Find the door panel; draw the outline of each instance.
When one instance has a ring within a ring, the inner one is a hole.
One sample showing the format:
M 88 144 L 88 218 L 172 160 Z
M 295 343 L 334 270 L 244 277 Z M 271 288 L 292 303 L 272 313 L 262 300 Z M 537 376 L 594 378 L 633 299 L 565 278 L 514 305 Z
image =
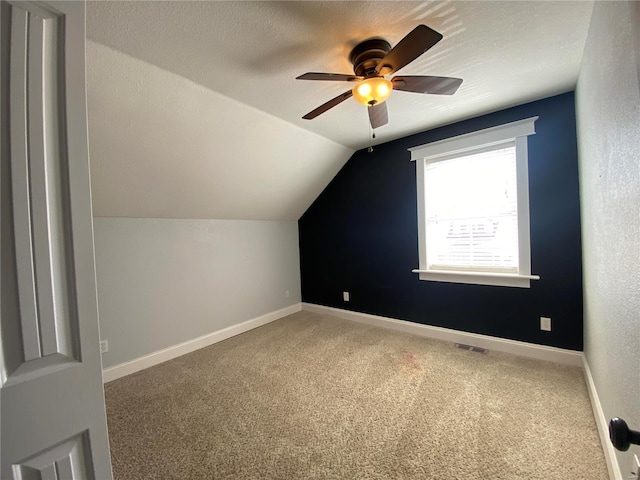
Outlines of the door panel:
M 0 478 L 111 478 L 100 360 L 87 137 L 85 75 L 84 65 L 85 19 L 84 2 L 2 2 L 2 30 L 9 29 L 11 34 L 3 35 L 2 61 L 3 81 L 7 76 L 10 84 L 2 90 L 3 105 L 9 103 L 9 125 L 3 120 L 2 142 L 11 146 L 2 150 L 2 173 L 10 171 L 10 186 L 3 181 L 2 202 L 11 202 L 11 208 L 2 207 L 3 244 L 8 234 L 12 236 L 9 248 L 3 245 L 2 280 L 3 307 L 1 328 L 2 338 L 0 408 L 2 453 Z
M 87 451 L 90 447 L 86 432 L 54 446 L 49 448 L 14 466 L 14 471 L 19 472 L 21 480 L 38 480 L 42 479 L 61 480 L 71 480 L 91 478 L 95 478 L 93 470 L 90 466 L 90 458 Z
M 58 101 L 63 95 L 56 80 L 63 74 L 59 59 L 62 21 L 56 17 L 40 19 L 15 6 L 12 11 L 10 106 L 11 118 L 11 164 L 16 254 L 24 362 L 58 353 L 71 359 L 76 357 L 71 333 L 76 325 L 73 304 L 73 288 L 70 256 L 66 250 L 71 246 L 65 240 L 70 229 L 69 210 L 64 208 L 68 201 L 68 190 L 61 173 L 66 171 L 66 159 L 62 155 L 60 139 L 63 135 L 63 123 L 56 120 L 65 114 Z

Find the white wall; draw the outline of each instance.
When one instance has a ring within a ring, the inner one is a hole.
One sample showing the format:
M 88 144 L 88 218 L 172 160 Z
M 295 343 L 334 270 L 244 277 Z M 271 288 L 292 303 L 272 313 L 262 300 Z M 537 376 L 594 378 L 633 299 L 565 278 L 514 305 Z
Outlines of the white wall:
M 108 367 L 301 302 L 297 221 L 258 221 L 113 218 L 96 217 L 94 223 L 96 264 L 101 338 L 109 341 L 109 352 L 103 355 L 103 366 Z M 284 296 L 287 289 L 290 293 L 289 297 Z
M 606 418 L 617 416 L 626 419 L 631 428 L 640 429 L 640 98 L 637 39 L 640 22 L 637 5 L 624 2 L 595 2 L 590 28 L 577 88 L 577 113 L 581 194 L 584 284 L 584 350 Z M 616 454 L 625 479 L 631 467 L 633 453 L 640 453 L 640 447 L 633 447 L 629 452 Z

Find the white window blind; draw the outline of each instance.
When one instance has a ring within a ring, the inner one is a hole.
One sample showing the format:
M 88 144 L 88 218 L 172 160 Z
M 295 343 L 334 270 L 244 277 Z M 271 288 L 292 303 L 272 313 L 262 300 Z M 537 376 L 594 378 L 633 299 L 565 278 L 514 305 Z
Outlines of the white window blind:
M 425 202 L 427 249 L 427 268 L 431 270 L 471 271 L 505 273 L 518 273 L 519 262 L 516 157 L 515 142 L 509 142 L 456 157 L 427 162 L 425 170 Z

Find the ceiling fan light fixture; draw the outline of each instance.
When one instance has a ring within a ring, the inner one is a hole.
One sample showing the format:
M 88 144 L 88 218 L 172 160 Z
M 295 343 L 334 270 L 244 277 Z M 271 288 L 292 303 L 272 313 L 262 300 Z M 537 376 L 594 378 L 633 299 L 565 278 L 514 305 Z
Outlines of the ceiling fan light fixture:
M 384 102 L 389 96 L 393 88 L 392 82 L 382 77 L 371 77 L 360 82 L 354 87 L 352 91 L 354 99 L 359 103 L 365 106 L 372 106 Z

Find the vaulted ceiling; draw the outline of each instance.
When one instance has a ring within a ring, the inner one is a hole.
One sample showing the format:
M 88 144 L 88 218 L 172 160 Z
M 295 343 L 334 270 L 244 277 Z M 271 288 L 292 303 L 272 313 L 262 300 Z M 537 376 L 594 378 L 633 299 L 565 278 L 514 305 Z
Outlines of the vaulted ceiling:
M 353 73 L 348 59 L 350 49 L 365 38 L 382 37 L 393 45 L 421 22 L 445 35 L 443 40 L 398 73 L 405 75 L 433 75 L 459 77 L 465 80 L 455 96 L 423 95 L 397 91 L 387 100 L 390 123 L 376 130 L 375 144 L 575 88 L 592 9 L 592 2 L 487 1 L 463 2 L 445 0 L 418 2 L 377 1 L 367 2 L 284 1 L 280 2 L 189 2 L 185 1 L 89 2 L 87 8 L 87 70 L 89 129 L 94 214 L 98 216 L 296 220 L 303 213 L 355 150 L 370 143 L 367 110 L 351 98 L 313 120 L 302 120 L 302 115 L 352 87 L 349 83 L 294 80 L 304 72 Z

